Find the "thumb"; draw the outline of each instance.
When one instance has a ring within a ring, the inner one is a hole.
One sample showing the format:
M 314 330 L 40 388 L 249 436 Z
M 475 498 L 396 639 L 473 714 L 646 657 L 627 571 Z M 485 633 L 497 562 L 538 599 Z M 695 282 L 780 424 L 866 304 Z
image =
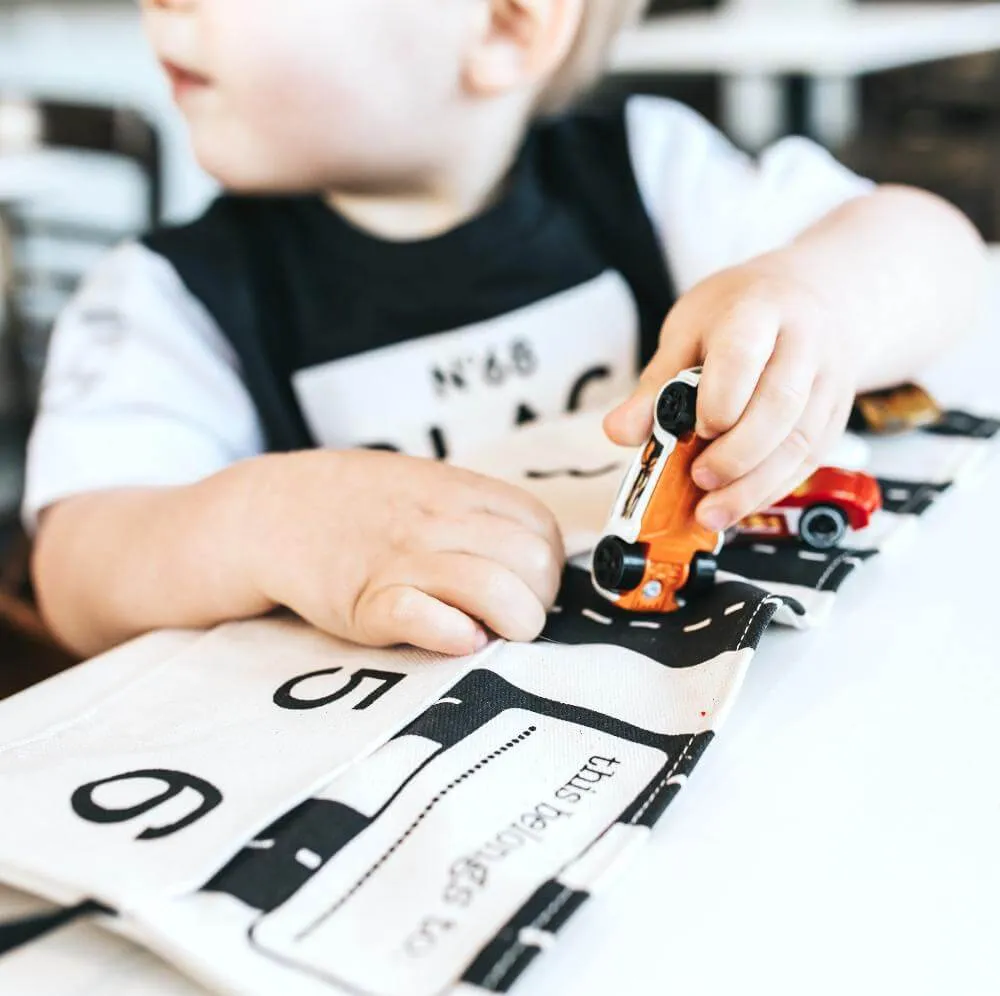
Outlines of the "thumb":
M 642 374 L 636 387 L 629 398 L 608 414 L 603 423 L 605 432 L 610 440 L 619 445 L 633 447 L 641 445 L 650 435 L 653 425 L 653 409 L 656 397 L 663 385 L 683 370 L 699 363 L 700 357 L 697 343 L 678 336 L 668 336 L 665 328 L 659 349 Z

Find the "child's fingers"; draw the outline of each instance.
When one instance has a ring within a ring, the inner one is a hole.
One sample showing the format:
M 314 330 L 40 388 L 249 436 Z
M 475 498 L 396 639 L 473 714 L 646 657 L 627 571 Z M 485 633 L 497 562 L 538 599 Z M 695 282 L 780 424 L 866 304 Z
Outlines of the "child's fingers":
M 818 401 L 811 404 L 796 429 L 768 456 L 756 468 L 729 485 L 711 493 L 699 504 L 696 517 L 706 528 L 722 530 L 762 507 L 765 503 L 805 466 L 814 463 L 814 456 L 831 420 L 832 406 Z
M 547 621 L 546 608 L 524 580 L 502 564 L 469 554 L 441 552 L 400 558 L 388 567 L 383 577 L 376 578 L 359 600 L 355 614 L 360 629 L 366 636 L 371 627 L 394 628 L 397 624 L 392 620 L 380 620 L 371 609 L 370 601 L 381 587 L 401 585 L 415 588 L 483 623 L 500 636 L 513 641 L 529 641 L 538 636 Z M 412 623 L 408 616 L 403 621 L 408 628 Z
M 560 587 L 565 559 L 561 540 L 555 543 L 513 521 L 484 513 L 474 513 L 454 518 L 436 518 L 422 527 L 414 542 L 417 550 L 424 553 L 448 552 L 473 555 L 501 565 L 520 577 L 547 608 L 553 603 Z
M 449 656 L 467 656 L 483 648 L 489 640 L 483 627 L 463 612 L 410 585 L 394 584 L 374 590 L 359 607 L 355 619 L 356 630 L 346 635 L 372 646 L 392 646 L 406 644 Z
M 698 341 L 692 336 L 673 329 L 668 321 L 664 328 L 659 349 L 642 374 L 638 385 L 630 398 L 607 415 L 604 421 L 604 429 L 609 439 L 621 446 L 638 446 L 644 443 L 652 431 L 653 408 L 656 397 L 661 388 L 681 371 L 697 364 L 700 360 Z
M 740 419 L 748 406 L 776 346 L 780 329 L 780 317 L 771 306 L 750 299 L 735 306 L 723 323 L 717 325 L 710 331 L 698 394 L 697 431 L 702 438 L 714 439 L 730 430 Z
M 817 470 L 819 464 L 815 461 L 808 461 L 800 466 L 765 498 L 754 511 L 772 506 L 789 495 Z
M 810 401 L 816 378 L 816 363 L 802 344 L 786 337 L 779 337 L 773 352 L 745 408 L 735 425 L 712 443 L 694 465 L 693 476 L 698 486 L 708 491 L 717 490 L 745 476 L 787 440 L 789 447 L 801 447 L 800 462 L 808 458 L 817 440 L 806 436 L 797 427 Z
M 468 472 L 468 483 L 470 487 L 466 503 L 469 508 L 504 518 L 520 525 L 541 537 L 553 548 L 562 551 L 562 538 L 554 514 L 546 505 L 523 489 L 498 479 Z

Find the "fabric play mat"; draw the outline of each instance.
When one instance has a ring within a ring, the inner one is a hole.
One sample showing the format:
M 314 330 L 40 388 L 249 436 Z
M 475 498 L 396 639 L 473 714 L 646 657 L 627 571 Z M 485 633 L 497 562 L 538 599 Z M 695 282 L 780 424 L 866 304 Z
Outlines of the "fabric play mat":
M 494 642 L 476 656 L 456 661 L 410 650 L 372 651 L 324 637 L 293 620 L 275 618 L 220 627 L 208 633 L 168 632 L 149 635 L 0 704 L 0 882 L 58 904 L 59 913 L 0 922 L 0 990 L 6 951 L 37 943 L 59 925 L 84 916 L 147 947 L 212 991 L 243 994 L 412 996 L 509 990 L 532 961 L 555 942 L 563 925 L 650 833 L 722 727 L 769 624 L 808 628 L 827 623 L 842 584 L 910 529 L 991 451 L 1000 423 L 978 414 L 949 410 L 937 426 L 900 437 L 867 438 L 867 470 L 880 480 L 885 504 L 872 526 L 826 554 L 791 543 L 747 543 L 723 549 L 715 592 L 668 616 L 626 616 L 594 593 L 586 557 L 599 534 L 629 456 L 604 440 L 597 417 L 581 415 L 520 431 L 497 446 L 457 462 L 517 482 L 556 510 L 571 557 L 560 596 L 541 640 L 530 646 Z

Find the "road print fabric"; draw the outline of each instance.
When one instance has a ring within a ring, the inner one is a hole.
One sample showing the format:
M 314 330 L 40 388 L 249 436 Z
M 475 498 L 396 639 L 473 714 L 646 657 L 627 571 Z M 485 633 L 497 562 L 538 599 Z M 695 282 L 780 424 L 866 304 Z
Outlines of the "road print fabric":
M 406 650 L 370 651 L 327 638 L 288 618 L 225 626 L 206 634 L 155 634 L 0 704 L 0 880 L 63 906 L 48 925 L 44 917 L 0 924 L 0 952 L 38 938 L 76 914 L 137 940 L 213 991 L 243 994 L 425 996 L 448 993 L 506 992 L 661 818 L 722 726 L 771 619 L 802 628 L 828 619 L 842 584 L 949 494 L 989 449 L 1000 423 L 950 411 L 941 426 L 902 438 L 872 440 L 868 468 L 881 481 L 885 507 L 867 531 L 850 535 L 841 549 L 820 554 L 790 542 L 732 544 L 723 549 L 719 582 L 711 594 L 665 617 L 623 613 L 594 592 L 586 565 L 629 456 L 604 441 L 597 418 L 585 415 L 522 430 L 488 454 L 459 455 L 457 462 L 505 477 L 534 492 L 555 510 L 571 555 L 560 594 L 541 639 L 529 646 L 496 641 L 471 659 L 450 660 Z

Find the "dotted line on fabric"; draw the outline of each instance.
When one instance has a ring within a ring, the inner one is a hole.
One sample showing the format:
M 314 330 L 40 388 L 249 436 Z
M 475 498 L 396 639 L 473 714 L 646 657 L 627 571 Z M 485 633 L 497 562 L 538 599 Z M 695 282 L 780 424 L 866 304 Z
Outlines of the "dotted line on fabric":
M 452 791 L 481 770 L 492 761 L 524 742 L 537 731 L 537 727 L 531 726 L 524 731 L 481 759 L 445 786 L 431 799 L 406 830 L 382 855 L 335 905 L 296 935 L 296 940 L 300 941 L 333 915 L 366 884 L 369 880 L 405 842 L 438 804 Z

